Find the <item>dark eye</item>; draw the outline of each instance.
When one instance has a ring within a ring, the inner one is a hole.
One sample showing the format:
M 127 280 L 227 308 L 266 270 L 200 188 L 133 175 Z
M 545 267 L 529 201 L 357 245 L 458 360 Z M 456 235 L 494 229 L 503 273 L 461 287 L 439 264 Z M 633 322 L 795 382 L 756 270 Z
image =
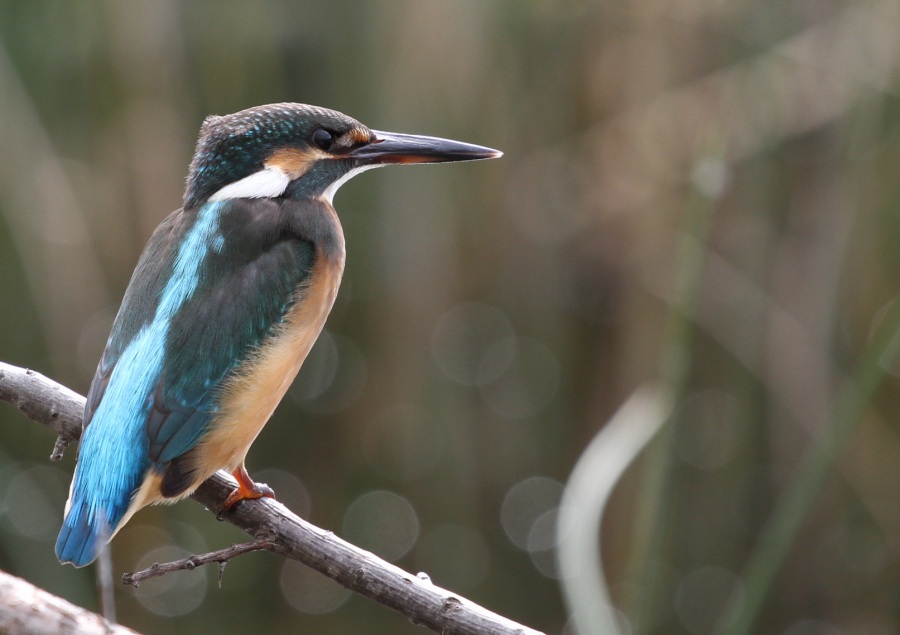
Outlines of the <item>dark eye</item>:
M 331 150 L 334 140 L 333 136 L 329 131 L 320 128 L 313 133 L 312 138 L 313 143 L 320 149 L 327 152 Z

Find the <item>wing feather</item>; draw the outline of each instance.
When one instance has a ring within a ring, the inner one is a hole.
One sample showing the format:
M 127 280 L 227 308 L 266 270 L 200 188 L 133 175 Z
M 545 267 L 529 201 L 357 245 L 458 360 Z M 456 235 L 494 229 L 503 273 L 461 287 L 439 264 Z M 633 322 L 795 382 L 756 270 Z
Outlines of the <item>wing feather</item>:
M 165 464 L 190 451 L 198 442 L 208 428 L 217 410 L 218 389 L 226 378 L 243 364 L 274 329 L 282 322 L 293 303 L 302 299 L 298 294 L 309 278 L 315 261 L 315 246 L 310 242 L 274 231 L 260 232 L 261 228 L 250 225 L 229 238 L 222 252 L 208 257 L 200 276 L 201 281 L 192 297 L 173 318 L 167 334 L 164 369 L 153 398 L 147 429 L 150 446 L 149 459 L 158 464 Z
M 273 202 L 234 200 L 225 205 L 220 223 L 222 239 L 218 247 L 209 249 L 197 272 L 198 282 L 191 296 L 168 322 L 162 354 L 164 362 L 151 396 L 146 421 L 149 460 L 161 469 L 195 447 L 217 412 L 218 388 L 225 378 L 249 358 L 271 330 L 281 323 L 313 270 L 316 251 L 313 243 L 284 228 L 278 205 Z M 89 391 L 83 424 L 87 427 L 107 391 L 120 355 L 145 327 L 153 322 L 164 286 L 173 273 L 173 252 L 183 234 L 191 229 L 192 216 L 179 210 L 168 217 L 154 233 L 135 270 Z

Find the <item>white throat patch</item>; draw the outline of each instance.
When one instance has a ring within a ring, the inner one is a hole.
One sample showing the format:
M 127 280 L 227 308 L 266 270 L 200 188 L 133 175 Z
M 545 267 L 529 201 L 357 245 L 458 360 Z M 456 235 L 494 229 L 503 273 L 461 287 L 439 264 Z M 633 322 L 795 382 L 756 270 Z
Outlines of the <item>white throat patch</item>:
M 273 198 L 283 195 L 290 182 L 290 178 L 286 173 L 276 166 L 270 166 L 244 178 L 225 186 L 213 194 L 207 201 L 214 202 L 239 198 Z
M 320 198 L 330 205 L 333 205 L 332 201 L 335 193 L 341 186 L 355 176 L 367 170 L 379 167 L 383 167 L 383 164 L 372 164 L 368 165 L 360 166 L 352 169 L 335 181 L 324 190 Z
M 208 202 L 216 202 L 239 198 L 275 198 L 283 195 L 291 181 L 290 176 L 277 166 L 271 165 L 266 168 L 225 186 L 209 197 Z M 365 171 L 379 167 L 383 167 L 383 164 L 370 164 L 352 169 L 327 187 L 319 198 L 331 205 L 335 193 L 342 185 L 355 176 Z

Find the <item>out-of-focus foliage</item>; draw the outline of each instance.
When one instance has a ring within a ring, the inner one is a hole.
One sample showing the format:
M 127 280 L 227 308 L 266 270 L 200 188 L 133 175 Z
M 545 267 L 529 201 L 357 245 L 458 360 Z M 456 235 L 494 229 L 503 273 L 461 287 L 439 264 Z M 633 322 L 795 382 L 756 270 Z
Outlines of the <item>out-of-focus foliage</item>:
M 152 230 L 179 202 L 197 131 L 204 116 L 275 101 L 300 101 L 336 108 L 376 128 L 460 138 L 504 150 L 504 159 L 480 164 L 385 170 L 353 180 L 336 198 L 349 248 L 344 284 L 328 327 L 295 385 L 249 455 L 249 470 L 295 511 L 390 560 L 533 627 L 560 633 L 568 622 L 556 578 L 554 522 L 565 480 L 584 447 L 638 384 L 666 375 L 663 353 L 680 252 L 700 249 L 692 338 L 683 340 L 684 386 L 667 434 L 625 475 L 605 516 L 602 547 L 612 598 L 637 632 L 709 634 L 730 594 L 740 598 L 739 575 L 771 509 L 826 421 L 838 389 L 900 285 L 900 4 L 896 0 L 559 2 L 399 0 L 71 2 L 1 0 L 0 22 L 0 359 L 34 368 L 84 393 L 137 256 Z M 891 376 L 853 435 L 774 585 L 757 631 L 790 635 L 900 632 L 900 447 L 897 380 Z M 229 564 L 221 591 L 212 570 L 174 575 L 116 592 L 119 620 L 147 633 L 411 633 L 420 631 L 389 610 L 349 594 L 299 565 L 252 553 Z M 75 456 L 50 465 L 51 436 L 7 407 L 0 410 L 0 567 L 83 605 L 96 607 L 93 571 L 59 567 L 52 549 Z M 116 572 L 243 540 L 239 532 L 189 502 L 142 511 L 112 543 Z M 708 208 L 708 240 L 685 240 L 685 214 L 698 203 Z M 662 473 L 665 487 L 646 485 Z

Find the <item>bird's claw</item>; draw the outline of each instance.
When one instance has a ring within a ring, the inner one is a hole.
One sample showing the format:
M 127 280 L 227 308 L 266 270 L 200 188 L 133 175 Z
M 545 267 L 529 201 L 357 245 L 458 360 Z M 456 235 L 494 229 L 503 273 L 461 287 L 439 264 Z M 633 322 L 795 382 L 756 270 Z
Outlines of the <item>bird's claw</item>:
M 259 483 L 254 483 L 252 488 L 245 488 L 241 487 L 235 488 L 224 502 L 223 509 L 226 511 L 230 510 L 233 506 L 242 500 L 247 499 L 255 499 L 263 497 L 275 498 L 274 491 L 268 485 Z
M 263 497 L 274 498 L 274 492 L 268 485 L 261 483 L 257 483 L 249 476 L 242 462 L 232 473 L 237 483 L 237 488 L 231 492 L 223 504 L 222 512 L 230 510 L 237 502 L 246 499 L 255 499 Z

